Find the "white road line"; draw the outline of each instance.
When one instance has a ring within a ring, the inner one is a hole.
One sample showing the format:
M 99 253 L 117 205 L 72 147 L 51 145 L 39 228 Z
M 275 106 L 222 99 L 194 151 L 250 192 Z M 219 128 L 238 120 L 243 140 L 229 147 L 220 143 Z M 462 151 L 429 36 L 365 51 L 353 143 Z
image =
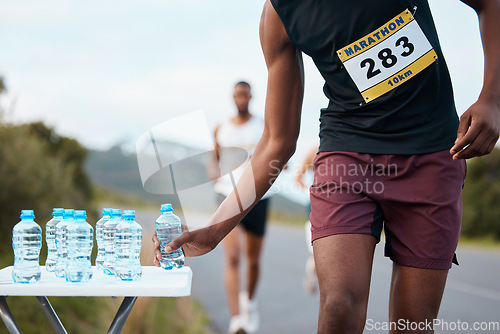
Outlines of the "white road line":
M 486 288 L 479 287 L 471 284 L 451 280 L 446 283 L 446 288 L 449 289 L 468 294 L 497 301 L 500 301 L 500 291 L 498 291 Z

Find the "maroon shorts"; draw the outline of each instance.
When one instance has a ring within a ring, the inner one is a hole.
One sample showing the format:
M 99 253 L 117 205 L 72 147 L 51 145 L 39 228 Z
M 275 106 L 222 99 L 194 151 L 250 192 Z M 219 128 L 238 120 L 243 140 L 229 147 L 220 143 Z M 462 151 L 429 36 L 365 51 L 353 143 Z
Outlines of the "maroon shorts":
M 447 150 L 429 154 L 417 155 L 378 155 L 347 152 L 319 152 L 314 160 L 314 182 L 310 189 L 311 207 L 312 240 L 336 234 L 372 234 L 379 242 L 382 228 L 386 238 L 385 255 L 391 258 L 395 263 L 406 266 L 430 269 L 449 269 L 456 261 L 455 252 L 459 238 L 462 215 L 461 193 L 466 171 L 465 160 L 454 161 Z

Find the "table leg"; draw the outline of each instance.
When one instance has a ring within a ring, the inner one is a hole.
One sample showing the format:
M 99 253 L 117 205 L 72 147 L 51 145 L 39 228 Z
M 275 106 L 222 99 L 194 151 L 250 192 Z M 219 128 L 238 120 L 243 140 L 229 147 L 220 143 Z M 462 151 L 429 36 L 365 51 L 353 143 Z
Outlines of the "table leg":
M 3 321 L 9 332 L 9 333 L 14 334 L 20 334 L 22 333 L 14 319 L 12 313 L 11 313 L 6 301 L 6 296 L 0 296 L 0 315 Z
M 44 296 L 36 296 L 45 313 L 47 317 L 51 323 L 57 334 L 67 334 L 67 332 L 56 314 L 47 298 Z
M 119 334 L 122 330 L 127 319 L 133 307 L 137 297 L 124 297 L 119 309 L 116 314 L 110 327 L 107 334 Z

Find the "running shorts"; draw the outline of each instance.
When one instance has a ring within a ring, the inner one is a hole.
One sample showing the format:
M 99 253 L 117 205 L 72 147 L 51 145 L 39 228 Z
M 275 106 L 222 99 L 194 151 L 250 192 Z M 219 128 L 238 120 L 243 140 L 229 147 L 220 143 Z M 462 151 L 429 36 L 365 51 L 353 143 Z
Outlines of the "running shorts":
M 464 160 L 454 161 L 448 150 L 420 155 L 379 155 L 348 152 L 319 152 L 314 161 L 314 182 L 310 189 L 311 206 L 312 210 L 310 217 L 312 240 L 338 234 L 371 234 L 379 241 L 383 229 L 386 238 L 385 255 L 399 265 L 429 269 L 450 269 L 453 263 L 458 264 L 455 253 L 459 238 L 462 215 L 462 203 L 461 194 L 466 172 L 466 164 Z

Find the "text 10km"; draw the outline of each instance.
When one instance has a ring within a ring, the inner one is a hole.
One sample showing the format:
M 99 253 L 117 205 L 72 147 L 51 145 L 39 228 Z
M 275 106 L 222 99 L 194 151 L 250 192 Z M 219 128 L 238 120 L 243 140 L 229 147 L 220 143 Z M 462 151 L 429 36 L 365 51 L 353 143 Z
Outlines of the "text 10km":
M 378 53 L 378 57 L 380 60 L 383 67 L 389 68 L 393 67 L 397 63 L 398 59 L 397 57 L 390 48 L 384 48 Z M 413 44 L 409 40 L 407 36 L 403 36 L 397 40 L 395 44 L 395 48 L 399 47 L 403 48 L 403 52 L 399 54 L 403 57 L 407 57 L 413 53 L 415 48 Z M 365 58 L 360 64 L 361 69 L 368 66 L 367 79 L 371 79 L 381 73 L 381 70 L 376 68 L 376 63 L 374 59 L 370 58 Z
M 411 70 L 408 70 L 408 71 L 402 74 L 399 74 L 390 79 L 387 83 L 392 87 L 398 84 L 403 81 L 409 77 L 413 74 Z

